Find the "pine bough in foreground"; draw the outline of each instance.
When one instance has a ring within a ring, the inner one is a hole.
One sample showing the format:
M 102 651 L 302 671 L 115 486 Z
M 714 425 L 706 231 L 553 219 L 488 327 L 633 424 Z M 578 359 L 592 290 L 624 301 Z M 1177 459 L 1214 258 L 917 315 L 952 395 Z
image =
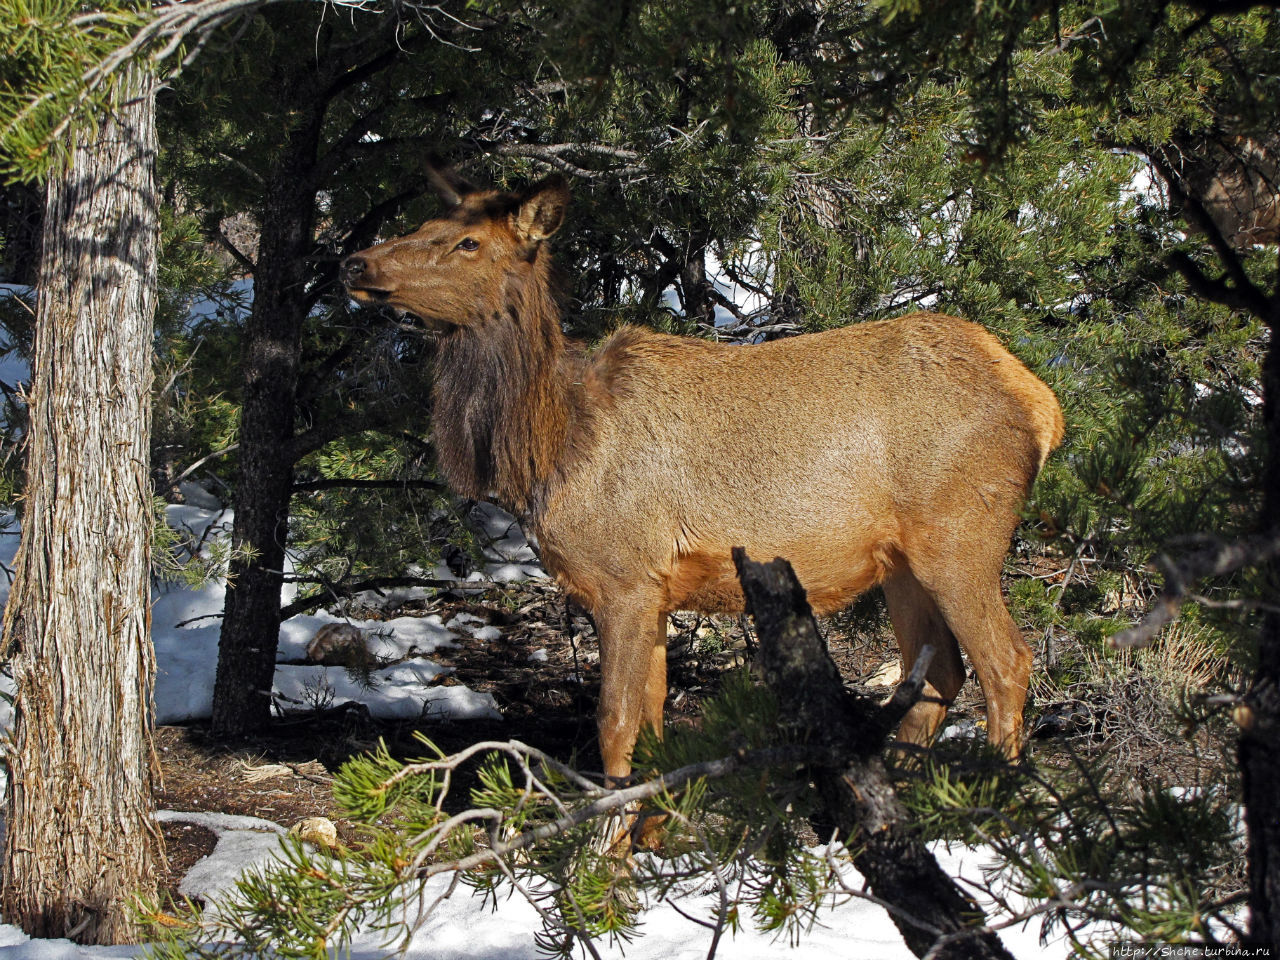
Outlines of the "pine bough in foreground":
M 359 843 L 326 851 L 284 838 L 277 864 L 243 876 L 233 897 L 177 918 L 154 912 L 157 957 L 256 955 L 323 958 L 361 929 L 383 929 L 403 946 L 439 902 L 421 902 L 424 881 L 440 873 L 485 897 L 518 891 L 543 918 L 539 947 L 548 954 L 568 956 L 580 945 L 597 958 L 596 940 L 634 937 L 642 891 L 651 901 L 693 890 L 718 892 L 712 955 L 722 933 L 747 923 L 799 939 L 823 909 L 851 897 L 877 898 L 862 887 L 849 887 L 845 868 L 859 848 L 811 849 L 802 839 L 805 826 L 825 820 L 809 771 L 832 758 L 788 738 L 773 696 L 741 674 L 707 707 L 700 730 L 669 731 L 666 741 L 641 743 L 639 769 L 669 769 L 622 790 L 611 790 L 517 741 L 481 743 L 448 757 L 424 740 L 428 758 L 405 764 L 382 750 L 346 764 L 337 777 L 334 794 L 349 817 L 362 825 Z M 966 750 L 897 771 L 899 791 L 926 835 L 988 844 L 1004 863 L 981 892 L 996 906 L 972 931 L 995 930 L 1039 916 L 1046 934 L 1064 930 L 1082 953 L 1105 955 L 1109 939 L 1209 940 L 1210 920 L 1228 930 L 1235 897 L 1216 897 L 1224 869 L 1233 862 L 1231 809 L 1218 795 L 1147 791 L 1128 799 L 1108 795 L 1106 773 L 1081 762 L 1066 774 L 1010 766 L 990 752 Z M 663 855 L 621 859 L 616 841 L 627 810 L 666 815 Z M 456 794 L 462 778 L 474 783 L 464 803 Z M 1088 924 L 1096 945 L 1081 940 Z

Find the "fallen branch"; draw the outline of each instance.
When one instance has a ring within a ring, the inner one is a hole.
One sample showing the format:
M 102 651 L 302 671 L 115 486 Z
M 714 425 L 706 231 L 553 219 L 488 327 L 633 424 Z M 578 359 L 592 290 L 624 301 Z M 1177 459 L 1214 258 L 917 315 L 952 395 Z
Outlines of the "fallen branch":
M 362 592 L 405 587 L 418 587 L 438 589 L 469 588 L 486 588 L 498 585 L 498 581 L 464 581 L 406 576 L 374 578 L 347 584 L 328 584 L 322 592 L 312 596 L 294 601 L 282 607 L 279 614 L 282 622 L 296 615 L 308 612 L 329 603 L 348 598 Z
M 953 960 L 1012 960 L 997 935 L 985 925 L 982 909 L 940 867 L 919 836 L 893 788 L 881 758 L 889 736 L 920 694 L 928 664 L 918 664 L 885 708 L 848 694 L 818 630 L 803 590 L 788 562 L 779 558 L 767 564 L 752 563 L 741 549 L 734 549 L 734 559 L 759 638 L 757 666 L 782 707 L 781 715 L 797 728 L 803 742 L 831 751 L 840 761 L 812 766 L 809 770 L 821 801 L 823 821 L 814 825 L 821 837 L 838 833 L 875 896 L 891 907 L 890 914 L 909 949 L 917 956 Z

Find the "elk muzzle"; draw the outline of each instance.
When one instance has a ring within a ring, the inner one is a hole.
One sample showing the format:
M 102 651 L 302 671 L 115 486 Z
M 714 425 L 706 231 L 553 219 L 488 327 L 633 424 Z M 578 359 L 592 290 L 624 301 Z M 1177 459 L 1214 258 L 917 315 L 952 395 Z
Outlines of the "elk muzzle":
M 379 285 L 377 271 L 364 256 L 356 254 L 347 257 L 341 264 L 339 270 L 339 278 L 346 288 L 349 296 L 361 303 L 382 302 L 390 296 L 391 291 Z

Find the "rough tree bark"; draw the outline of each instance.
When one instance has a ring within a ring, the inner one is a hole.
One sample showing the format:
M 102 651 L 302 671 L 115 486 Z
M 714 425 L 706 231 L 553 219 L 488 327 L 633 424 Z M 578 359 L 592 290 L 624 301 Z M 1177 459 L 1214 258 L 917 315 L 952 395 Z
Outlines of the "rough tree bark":
M 22 537 L 13 591 L 4 618 L 4 636 L 16 684 L 14 732 L 7 758 L 10 773 L 4 855 L 3 916 L 35 937 L 66 937 L 82 943 L 137 942 L 131 911 L 134 893 L 154 895 L 165 855 L 153 815 L 151 750 L 153 658 L 149 634 L 152 511 L 148 459 L 157 230 L 153 169 L 156 148 L 153 79 L 135 71 L 122 80 L 127 100 L 90 141 L 76 146 L 70 171 L 48 183 L 27 453 L 28 475 Z
M 849 695 L 819 633 L 803 590 L 789 563 L 778 558 L 770 563 L 752 563 L 740 548 L 733 553 L 750 612 L 756 621 L 759 643 L 755 664 L 780 703 L 783 715 L 815 746 L 830 747 L 847 759 L 841 766 L 813 768 L 811 774 L 824 808 L 824 823 L 814 825 L 827 837 L 834 827 L 852 852 L 854 864 L 867 880 L 874 895 L 892 907 L 891 916 L 909 949 L 917 956 L 953 960 L 1013 960 L 996 934 L 982 927 L 983 911 L 942 869 L 917 835 L 889 780 L 880 756 L 888 738 L 910 705 L 897 696 L 883 709 Z
M 1246 697 L 1247 709 L 1236 713 L 1240 720 L 1239 756 L 1248 838 L 1250 941 L 1280 955 L 1280 819 L 1275 811 L 1280 792 L 1280 615 L 1272 606 L 1264 613 L 1254 677 Z M 1262 373 L 1264 403 L 1265 459 L 1260 529 L 1269 532 L 1280 530 L 1280 351 L 1276 339 L 1280 332 L 1280 290 L 1271 296 L 1271 313 L 1265 317 L 1270 335 Z M 1265 566 L 1268 599 L 1274 598 L 1280 585 L 1280 564 L 1271 559 Z

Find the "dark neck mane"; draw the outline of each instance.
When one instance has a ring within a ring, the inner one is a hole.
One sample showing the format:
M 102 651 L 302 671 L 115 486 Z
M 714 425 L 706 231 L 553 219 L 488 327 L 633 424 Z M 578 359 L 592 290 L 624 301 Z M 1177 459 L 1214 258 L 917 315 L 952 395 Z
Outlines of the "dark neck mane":
M 475 326 L 458 326 L 441 338 L 436 360 L 433 423 L 439 466 L 452 489 L 466 497 L 483 498 L 492 495 L 518 514 L 537 512 L 562 469 L 569 446 L 569 430 L 575 426 L 573 387 L 576 369 L 581 363 L 581 351 L 564 337 L 545 250 L 539 251 L 528 279 L 509 276 L 503 311 Z

